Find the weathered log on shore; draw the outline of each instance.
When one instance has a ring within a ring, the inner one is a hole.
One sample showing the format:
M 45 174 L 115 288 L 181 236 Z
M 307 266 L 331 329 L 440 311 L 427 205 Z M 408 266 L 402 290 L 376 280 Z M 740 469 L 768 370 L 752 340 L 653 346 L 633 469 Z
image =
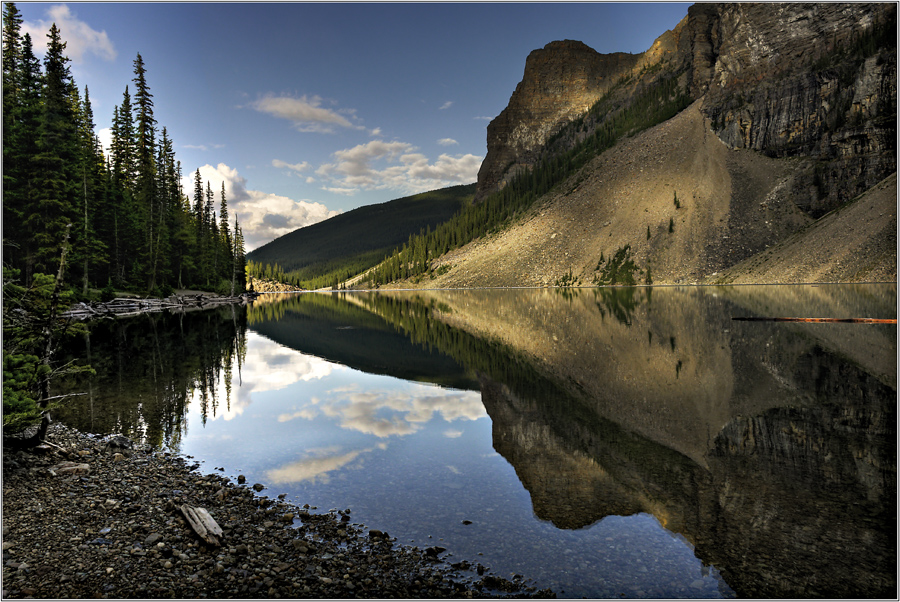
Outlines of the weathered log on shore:
M 195 295 L 174 295 L 164 299 L 152 298 L 119 298 L 106 302 L 78 303 L 62 315 L 66 317 L 80 320 L 102 318 L 118 318 L 163 311 L 178 313 L 192 311 L 203 310 L 222 305 L 235 304 L 246 305 L 254 300 L 259 294 L 247 292 L 235 297 L 199 294 Z

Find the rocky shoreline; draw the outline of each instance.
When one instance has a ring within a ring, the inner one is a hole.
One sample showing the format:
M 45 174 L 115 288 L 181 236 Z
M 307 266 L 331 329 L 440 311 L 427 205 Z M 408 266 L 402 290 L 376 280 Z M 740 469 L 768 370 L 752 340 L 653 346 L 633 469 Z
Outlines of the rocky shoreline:
M 263 484 L 236 483 L 219 474 L 201 474 L 192 459 L 140 446 L 127 440 L 88 435 L 55 423 L 48 430 L 47 445 L 24 451 L 3 450 L 3 598 L 349 598 L 427 598 L 556 597 L 550 590 L 537 590 L 518 575 L 509 580 L 492 574 L 484 566 L 464 560 L 450 564 L 441 559 L 442 547 L 421 549 L 399 545 L 387 534 L 353 522 L 351 509 L 316 512 L 316 508 L 258 495 Z M 182 513 L 184 507 L 205 508 L 222 532 L 217 546 L 202 540 Z

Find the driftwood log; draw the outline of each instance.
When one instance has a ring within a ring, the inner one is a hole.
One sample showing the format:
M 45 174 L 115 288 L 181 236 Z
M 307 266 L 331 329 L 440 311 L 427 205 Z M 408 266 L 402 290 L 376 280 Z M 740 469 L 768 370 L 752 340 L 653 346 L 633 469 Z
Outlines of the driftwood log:
M 180 505 L 180 510 L 191 527 L 197 534 L 202 539 L 210 545 L 219 546 L 221 545 L 219 538 L 223 536 L 223 531 L 205 508 L 195 507 L 186 504 Z
M 245 305 L 259 295 L 252 293 L 245 293 L 234 297 L 226 297 L 214 295 L 205 295 L 173 296 L 164 299 L 152 298 L 141 299 L 137 298 L 118 298 L 107 302 L 79 303 L 63 314 L 66 317 L 78 320 L 101 318 L 118 318 L 163 311 L 179 313 L 206 309 L 222 305 L 235 304 Z

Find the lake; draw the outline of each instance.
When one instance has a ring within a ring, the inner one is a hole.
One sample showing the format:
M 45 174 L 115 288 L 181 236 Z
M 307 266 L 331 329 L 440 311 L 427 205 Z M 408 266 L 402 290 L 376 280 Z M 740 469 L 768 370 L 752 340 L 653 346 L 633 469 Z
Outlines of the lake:
M 194 456 L 203 470 L 263 483 L 269 498 L 284 492 L 289 500 L 321 510 L 351 509 L 353 521 L 388 532 L 399 544 L 443 547 L 445 561 L 479 563 L 498 576 L 522 575 L 566 598 L 896 597 L 897 334 L 895 325 L 734 321 L 735 317 L 840 317 L 896 318 L 896 285 L 843 285 L 395 291 L 264 295 L 251 305 L 178 315 L 158 314 L 97 323 L 67 351 L 98 370 L 90 380 L 58 385 L 88 393 L 69 403 L 60 420 L 90 433 L 120 432 L 163 449 Z

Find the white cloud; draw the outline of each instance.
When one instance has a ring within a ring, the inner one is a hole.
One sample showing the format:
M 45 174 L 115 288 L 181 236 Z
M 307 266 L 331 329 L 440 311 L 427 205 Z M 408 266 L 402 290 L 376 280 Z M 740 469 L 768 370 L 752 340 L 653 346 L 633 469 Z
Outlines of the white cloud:
M 306 171 L 309 167 L 309 163 L 304 161 L 300 163 L 292 164 L 286 162 L 278 159 L 272 159 L 272 165 L 277 168 L 285 168 L 289 170 L 297 172 L 301 172 Z
M 334 126 L 345 128 L 365 129 L 361 126 L 354 125 L 344 114 L 355 117 L 355 109 L 345 109 L 336 111 L 322 107 L 322 98 L 318 96 L 294 98 L 289 96 L 280 96 L 268 95 L 249 104 L 250 108 L 280 118 L 291 121 L 296 129 L 302 132 L 334 133 Z
M 349 149 L 338 151 L 333 154 L 334 162 L 321 165 L 315 173 L 328 182 L 326 190 L 348 194 L 361 190 L 391 189 L 410 194 L 476 181 L 482 158 L 471 154 L 453 156 L 442 153 L 434 163 L 430 163 L 426 156 L 415 152 L 416 148 L 412 144 L 397 141 L 389 142 L 374 140 Z
M 457 141 L 451 138 L 445 138 L 438 140 L 438 144 L 442 146 L 447 146 L 458 145 Z
M 110 151 L 112 144 L 112 132 L 111 128 L 103 128 L 97 131 L 97 135 L 100 141 L 102 147 L 105 153 L 107 153 Z
M 53 23 L 57 25 L 62 41 L 66 42 L 65 54 L 75 63 L 82 63 L 85 53 L 93 54 L 104 60 L 111 61 L 116 58 L 117 53 L 105 31 L 98 32 L 76 17 L 66 5 L 54 5 L 47 9 L 48 20 L 39 20 L 35 23 L 29 22 L 23 22 L 21 28 L 21 34 L 29 33 L 31 37 L 35 53 L 45 53 L 47 46 L 47 35 Z
M 220 162 L 216 167 L 206 164 L 199 169 L 204 190 L 208 181 L 217 197 L 224 181 L 230 216 L 237 215 L 245 240 L 245 247 L 248 252 L 272 240 L 299 228 L 314 224 L 337 215 L 338 211 L 329 210 L 325 205 L 314 201 L 296 200 L 287 197 L 261 191 L 247 189 L 245 178 L 239 175 L 238 171 Z M 194 172 L 184 176 L 182 184 L 189 197 L 192 197 L 194 188 Z
M 449 108 L 453 105 L 453 101 L 448 101 L 443 104 L 443 105 L 439 107 L 439 110 L 445 110 Z
M 184 144 L 180 147 L 194 150 L 207 151 L 211 149 L 220 149 L 225 147 L 225 144 Z

